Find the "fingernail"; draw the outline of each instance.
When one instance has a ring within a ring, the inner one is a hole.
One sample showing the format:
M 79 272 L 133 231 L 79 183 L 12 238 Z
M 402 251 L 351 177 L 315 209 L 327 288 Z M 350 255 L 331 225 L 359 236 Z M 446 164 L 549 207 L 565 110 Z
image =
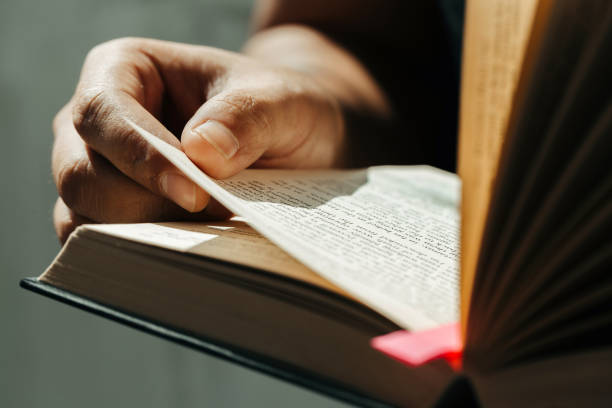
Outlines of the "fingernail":
M 218 121 L 210 120 L 192 130 L 195 133 L 204 139 L 211 145 L 226 159 L 232 158 L 238 150 L 239 146 L 238 140 L 228 128 Z
M 184 209 L 191 212 L 195 211 L 196 201 L 196 188 L 195 184 L 186 178 L 179 174 L 171 172 L 168 172 L 161 175 L 161 187 L 165 195 L 171 199 Z

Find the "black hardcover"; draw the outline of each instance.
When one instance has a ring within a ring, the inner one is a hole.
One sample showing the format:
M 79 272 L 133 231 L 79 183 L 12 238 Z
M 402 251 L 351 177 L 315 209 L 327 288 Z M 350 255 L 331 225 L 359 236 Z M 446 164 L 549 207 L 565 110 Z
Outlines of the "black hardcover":
M 78 308 L 177 343 L 205 353 L 272 376 L 355 405 L 365 407 L 390 407 L 386 402 L 373 399 L 343 385 L 334 382 L 314 373 L 308 372 L 300 368 L 242 349 L 205 338 L 197 337 L 183 331 L 157 323 L 99 303 L 39 281 L 35 278 L 26 278 L 20 281 L 21 287 Z

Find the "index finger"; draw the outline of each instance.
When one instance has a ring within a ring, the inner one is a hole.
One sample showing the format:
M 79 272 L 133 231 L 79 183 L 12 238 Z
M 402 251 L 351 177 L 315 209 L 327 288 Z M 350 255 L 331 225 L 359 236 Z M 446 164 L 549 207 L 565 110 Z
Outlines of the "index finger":
M 179 141 L 151 112 L 159 108 L 164 90 L 164 85 L 154 63 L 141 49 L 138 41 L 119 41 L 95 48 L 88 56 L 84 66 L 74 99 L 73 118 L 74 125 L 80 135 L 89 146 L 107 159 L 120 171 L 154 193 L 168 198 L 190 212 L 198 212 L 206 207 L 209 197 L 206 193 L 180 173 L 175 167 L 128 125 L 126 119 L 138 124 L 168 143 L 181 149 Z

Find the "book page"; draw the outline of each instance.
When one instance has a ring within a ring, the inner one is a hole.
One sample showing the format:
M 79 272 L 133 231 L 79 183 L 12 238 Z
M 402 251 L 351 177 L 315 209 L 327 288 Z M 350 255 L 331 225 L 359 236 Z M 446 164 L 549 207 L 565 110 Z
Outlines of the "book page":
M 482 365 L 502 367 L 511 359 L 521 360 L 532 358 L 524 353 L 529 346 L 532 356 L 554 351 L 555 347 L 543 339 L 557 336 L 558 343 L 574 349 L 586 345 L 573 331 L 576 325 L 586 327 L 590 319 L 604 321 L 597 307 L 587 311 L 571 301 L 581 296 L 601 291 L 606 285 L 605 278 L 592 262 L 612 230 L 603 213 L 612 209 L 610 196 L 607 182 L 611 181 L 610 150 L 612 122 L 610 98 L 612 62 L 610 51 L 612 47 L 612 3 L 608 0 L 585 2 L 578 7 L 572 2 L 541 0 L 538 5 L 514 100 L 482 243 L 473 290 L 465 354 L 481 355 Z M 560 286 L 573 273 L 585 280 L 559 291 Z M 602 344 L 603 335 L 591 328 L 589 333 L 598 333 L 593 341 Z M 566 322 L 551 323 L 557 316 L 565 316 Z M 547 328 L 539 325 L 546 321 L 551 324 Z M 580 270 L 588 262 L 590 267 Z
M 305 265 L 402 327 L 415 330 L 429 328 L 458 320 L 458 244 L 460 181 L 455 175 L 425 166 L 376 167 L 365 170 L 247 170 L 226 180 L 216 181 L 208 177 L 191 162 L 185 154 L 134 124 L 130 123 L 141 135 L 186 175 L 234 213 L 244 217 L 253 228 Z
M 487 215 L 492 187 L 497 170 L 497 165 L 515 90 L 534 14 L 538 0 L 471 0 L 467 2 L 462 72 L 459 147 L 459 174 L 463 182 L 461 242 L 462 246 L 461 269 L 461 287 L 462 323 L 465 328 L 472 287 L 485 220 Z
M 87 225 L 82 228 L 145 244 L 208 257 L 259 269 L 300 280 L 332 291 L 347 297 L 351 297 L 348 293 L 323 278 L 289 255 L 253 229 L 241 217 L 234 217 L 230 220 L 215 222 L 178 222 L 123 224 L 103 224 Z

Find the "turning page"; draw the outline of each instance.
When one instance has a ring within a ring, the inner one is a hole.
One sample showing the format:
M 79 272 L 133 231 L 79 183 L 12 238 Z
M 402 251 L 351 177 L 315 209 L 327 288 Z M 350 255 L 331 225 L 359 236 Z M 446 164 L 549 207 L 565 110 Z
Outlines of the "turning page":
M 252 227 L 302 263 L 404 328 L 415 330 L 433 327 L 458 320 L 458 250 L 460 181 L 456 176 L 427 166 L 399 166 L 377 167 L 361 170 L 246 170 L 231 178 L 219 181 L 209 178 L 180 151 L 130 122 L 133 127 L 188 177 L 234 213 L 245 218 Z

